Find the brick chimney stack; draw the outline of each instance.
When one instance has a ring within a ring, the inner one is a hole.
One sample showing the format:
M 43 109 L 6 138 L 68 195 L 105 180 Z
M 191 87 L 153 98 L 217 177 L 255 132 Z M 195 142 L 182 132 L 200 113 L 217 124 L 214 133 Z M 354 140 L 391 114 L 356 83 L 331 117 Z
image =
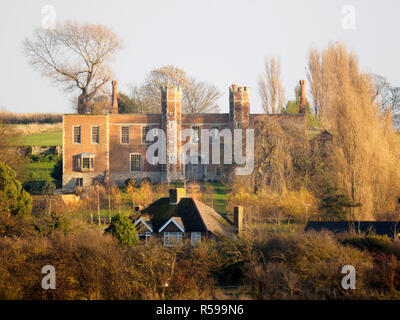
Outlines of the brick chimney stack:
M 169 192 L 170 197 L 169 198 L 169 204 L 175 205 L 178 204 L 181 198 L 185 197 L 185 189 L 183 188 L 172 188 L 174 189 L 170 189 Z
M 306 97 L 305 84 L 305 80 L 300 80 L 300 102 L 299 113 L 301 114 L 305 114 L 306 112 Z
M 112 80 L 112 100 L 111 113 L 114 114 L 118 114 L 118 99 L 117 101 L 118 88 L 117 90 L 118 81 L 114 80 L 113 82 Z

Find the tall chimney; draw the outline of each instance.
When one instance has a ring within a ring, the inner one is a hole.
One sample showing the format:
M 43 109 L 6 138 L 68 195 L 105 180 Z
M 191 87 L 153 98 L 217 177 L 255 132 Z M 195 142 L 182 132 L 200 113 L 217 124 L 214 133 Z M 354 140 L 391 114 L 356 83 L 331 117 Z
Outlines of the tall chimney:
M 299 113 L 301 114 L 305 114 L 306 112 L 306 97 L 305 84 L 305 80 L 300 80 L 300 100 Z
M 181 188 L 173 188 L 175 189 L 170 189 L 169 192 L 170 195 L 169 204 L 175 205 L 178 204 L 181 198 L 185 197 L 185 189 Z
M 241 206 L 235 206 L 234 209 L 234 224 L 237 228 L 238 229 L 238 233 L 239 237 L 242 233 L 243 229 L 243 207 Z
M 114 114 L 118 114 L 118 108 L 117 91 L 118 91 L 117 88 L 118 83 L 115 79 L 113 82 L 112 80 L 112 100 L 111 113 Z

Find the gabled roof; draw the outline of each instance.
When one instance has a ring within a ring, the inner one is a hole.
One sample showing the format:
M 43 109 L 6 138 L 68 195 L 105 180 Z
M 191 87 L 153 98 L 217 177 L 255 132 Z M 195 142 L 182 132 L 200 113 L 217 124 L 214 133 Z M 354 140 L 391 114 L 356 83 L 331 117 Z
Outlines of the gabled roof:
M 235 227 L 233 226 L 212 208 L 197 200 L 193 199 L 192 200 L 195 204 L 200 215 L 207 230 L 215 234 L 216 235 L 220 235 L 226 237 L 230 237 Z
M 185 231 L 182 220 L 180 217 L 172 217 L 159 229 L 159 233 L 160 232 L 166 228 L 164 227 L 166 227 L 171 223 L 175 224 L 178 228 L 180 230 L 183 232 L 185 232 Z
M 137 226 L 140 222 L 148 228 L 150 232 L 153 232 L 153 228 L 152 223 L 150 217 L 146 215 L 142 215 L 135 221 L 134 226 Z
M 141 211 L 142 215 L 146 215 L 150 218 L 154 232 L 161 232 L 172 220 L 184 232 L 210 232 L 217 236 L 224 237 L 233 237 L 235 234 L 235 230 L 233 226 L 212 208 L 199 201 L 192 198 L 181 198 L 177 205 L 171 205 L 169 202 L 169 198 L 160 198 L 149 206 Z

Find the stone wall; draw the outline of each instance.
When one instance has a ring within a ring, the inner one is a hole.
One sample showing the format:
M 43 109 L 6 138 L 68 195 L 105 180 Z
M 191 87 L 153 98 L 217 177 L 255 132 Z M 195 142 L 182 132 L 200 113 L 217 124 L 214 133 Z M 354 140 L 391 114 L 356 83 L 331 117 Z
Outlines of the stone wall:
M 19 146 L 17 149 L 20 154 L 25 156 L 34 155 L 38 155 L 45 156 L 50 154 L 57 155 L 61 155 L 62 153 L 62 147 L 60 146 Z

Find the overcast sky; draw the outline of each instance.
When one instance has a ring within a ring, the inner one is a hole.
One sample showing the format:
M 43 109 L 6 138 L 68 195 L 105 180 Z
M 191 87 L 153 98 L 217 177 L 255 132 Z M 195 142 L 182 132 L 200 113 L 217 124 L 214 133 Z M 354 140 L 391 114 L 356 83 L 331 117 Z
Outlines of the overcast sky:
M 362 69 L 383 75 L 395 86 L 400 86 L 399 58 L 400 54 L 399 25 L 400 1 L 396 0 L 345 1 L 337 0 L 281 0 L 277 1 L 257 0 L 230 0 L 226 1 L 210 0 L 129 0 L 96 0 L 42 1 L 22 0 L 2 1 L 0 1 L 0 106 L 15 112 L 72 112 L 72 107 L 68 95 L 30 67 L 21 52 L 23 38 L 31 37 L 35 28 L 39 27 L 44 16 L 41 11 L 43 6 L 52 5 L 56 9 L 56 22 L 72 19 L 87 23 L 101 23 L 108 26 L 123 39 L 126 48 L 117 55 L 112 66 L 122 91 L 127 91 L 127 84 L 141 82 L 150 70 L 163 65 L 172 64 L 179 66 L 192 76 L 214 84 L 224 93 L 219 103 L 223 112 L 228 112 L 228 86 L 234 83 L 251 87 L 251 110 L 255 113 L 262 112 L 261 103 L 257 93 L 257 77 L 263 71 L 264 57 L 272 54 L 281 56 L 282 74 L 287 98 L 292 98 L 294 89 L 299 79 L 306 79 L 307 49 L 312 45 L 320 48 L 328 46 L 329 41 L 342 41 L 357 53 Z M 355 8 L 355 26 L 348 12 L 341 12 L 346 4 Z

